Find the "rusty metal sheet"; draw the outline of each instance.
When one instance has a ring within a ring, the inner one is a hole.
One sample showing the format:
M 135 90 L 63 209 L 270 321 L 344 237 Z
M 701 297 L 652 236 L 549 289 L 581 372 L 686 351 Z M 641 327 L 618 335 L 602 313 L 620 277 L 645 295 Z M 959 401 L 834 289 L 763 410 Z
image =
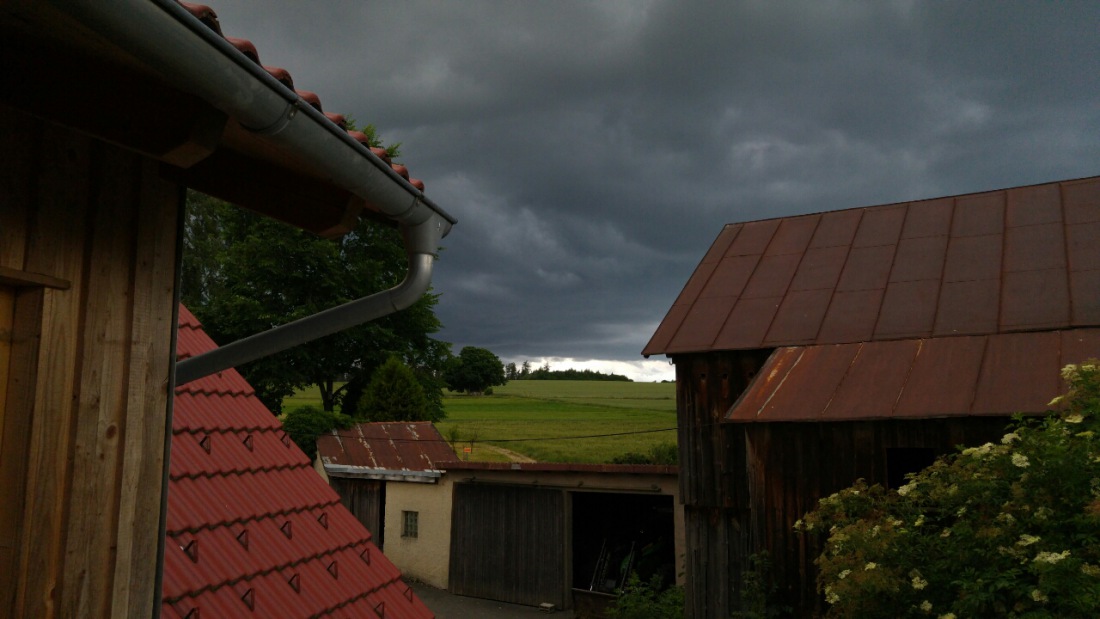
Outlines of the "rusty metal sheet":
M 874 333 L 874 339 L 887 339 L 901 337 L 925 337 L 931 335 L 935 320 L 940 284 L 938 280 L 904 281 L 891 283 L 887 287 Z
M 848 210 L 823 213 L 810 245 L 811 248 L 822 247 L 850 246 L 862 215 L 863 209 Z
M 1006 229 L 1005 235 L 1004 256 L 1004 271 L 1009 272 L 1059 268 L 1064 271 L 1066 266 L 1065 227 L 1059 222 Z
M 1100 177 L 1062 183 L 1061 188 L 1064 204 L 1065 220 L 1066 224 L 1076 224 L 1100 221 Z
M 821 217 L 819 214 L 783 219 L 764 255 L 801 254 L 806 250 Z
M 1007 194 L 1006 217 L 1006 226 L 1010 228 L 1015 227 L 1062 222 L 1061 193 L 1059 184 L 1050 184 L 1022 187 L 1011 190 Z
M 847 258 L 848 246 L 834 246 L 832 247 L 818 247 L 810 248 L 805 252 L 792 281 L 789 290 L 794 291 L 822 289 L 833 290 L 836 285 Z
M 982 280 L 978 281 L 947 282 L 942 285 L 933 336 L 985 334 L 996 332 L 998 324 L 1000 285 L 1000 280 Z
M 817 421 L 828 405 L 859 351 L 861 344 L 844 344 L 807 347 L 796 364 L 791 368 L 782 384 L 775 392 L 757 417 L 757 421 Z
M 1052 332 L 1002 334 L 989 337 L 972 410 L 972 414 L 1008 414 L 1046 410 L 1047 403 L 1061 390 L 1059 370 L 1061 338 L 1058 332 Z
M 680 304 L 672 306 L 641 353 L 646 356 L 673 351 L 672 341 L 682 324 L 685 317 L 690 309 L 690 305 Z
M 999 279 L 1001 272 L 1002 234 L 962 237 L 952 237 L 949 242 L 943 278 L 945 282 L 967 281 L 987 279 Z
M 903 388 L 911 366 L 919 348 L 920 340 L 901 340 L 863 344 L 821 417 L 822 421 L 833 421 L 859 419 L 878 419 L 891 417 L 898 398 Z
M 1004 273 L 999 327 L 1001 331 L 1055 328 L 1068 324 L 1070 317 L 1069 294 L 1067 273 L 1064 268 Z
M 948 242 L 948 236 L 927 236 L 922 237 L 903 239 L 899 242 L 889 278 L 889 282 L 899 282 L 921 280 L 941 280 Z
M 1066 330 L 1061 332 L 1061 348 L 1060 367 L 1070 363 L 1078 364 L 1090 359 L 1100 359 L 1100 329 L 1076 329 L 1074 330 Z
M 765 346 L 775 343 L 786 345 L 794 343 L 811 343 L 815 341 L 833 293 L 829 290 L 792 291 L 786 295 L 764 341 Z
M 742 298 L 755 298 L 781 296 L 786 293 L 797 268 L 801 254 L 785 254 L 783 255 L 764 256 L 760 261 L 741 295 Z
M 894 245 L 885 245 L 859 248 L 853 248 L 849 254 L 846 264 L 836 288 L 837 292 L 860 290 L 885 289 L 896 249 Z
M 317 447 L 323 463 L 392 471 L 427 471 L 436 470 L 435 463 L 457 459 L 454 452 L 431 422 L 378 422 L 358 424 L 346 430 L 335 430 L 318 438 Z
M 1002 233 L 1004 228 L 1004 214 L 1005 192 L 998 191 L 957 197 L 955 205 L 951 235 L 955 237 L 979 236 Z
M 712 297 L 737 297 L 741 296 L 749 280 L 760 261 L 760 257 L 756 255 L 749 255 L 745 256 L 732 256 L 724 258 L 718 263 L 705 287 L 698 296 L 705 298 Z
M 730 308 L 735 304 L 735 299 L 720 297 L 698 298 L 685 317 L 683 324 L 670 343 L 670 349 L 707 349 L 713 344 L 717 335 L 730 315 Z
M 745 223 L 727 251 L 726 256 L 763 254 L 780 223 L 780 219 L 774 219 Z
M 659 337 L 646 347 L 647 355 L 673 344 L 679 352 L 759 346 L 854 342 L 907 337 L 971 335 L 1100 324 L 1100 210 L 1100 177 L 948 198 L 747 223 L 735 234 L 729 226 L 722 232 L 729 247 L 723 260 L 714 260 L 715 247 L 708 255 L 715 267 L 701 265 L 674 305 L 692 306 L 698 298 L 723 298 L 730 303 L 730 316 L 715 340 L 706 344 L 721 310 L 707 305 L 694 311 L 705 323 L 696 328 L 683 309 L 670 313 Z M 820 303 L 826 294 L 808 291 L 830 291 L 831 299 L 822 319 Z M 815 340 L 805 340 L 819 326 Z M 687 342 L 705 347 L 692 351 Z M 670 335 L 684 330 L 681 339 Z
M 784 382 L 791 368 L 798 362 L 806 348 L 802 347 L 784 347 L 778 349 L 771 355 L 746 389 L 725 416 L 725 420 L 734 421 L 751 422 L 757 420 L 764 407 L 775 392 Z
M 738 300 L 724 327 L 714 342 L 714 348 L 726 350 L 753 348 L 759 348 L 769 328 L 783 297 L 744 299 Z
M 1069 225 L 1066 230 L 1067 240 L 1067 251 L 1069 259 L 1069 266 L 1072 271 L 1083 271 L 1100 269 L 1100 221 Z
M 726 253 L 743 226 L 742 224 L 727 224 L 722 230 L 705 255 L 701 262 L 704 263 L 717 263 Z
M 904 222 L 907 209 L 905 205 L 871 208 L 865 211 L 852 244 L 853 248 L 885 245 L 896 245 Z
M 818 343 L 836 343 L 866 341 L 872 337 L 875 322 L 878 317 L 884 290 L 878 289 L 847 292 L 835 292 L 819 334 Z
M 920 348 L 895 408 L 895 416 L 902 418 L 921 418 L 966 415 L 970 412 L 986 347 L 986 336 L 964 337 L 922 339 Z
M 905 223 L 900 238 L 905 239 L 933 236 L 949 236 L 954 204 L 953 198 L 941 198 L 937 199 L 920 201 L 911 203 L 907 211 Z
M 1100 270 L 1072 272 L 1070 278 L 1073 317 L 1072 324 L 1076 326 L 1083 326 L 1100 324 Z

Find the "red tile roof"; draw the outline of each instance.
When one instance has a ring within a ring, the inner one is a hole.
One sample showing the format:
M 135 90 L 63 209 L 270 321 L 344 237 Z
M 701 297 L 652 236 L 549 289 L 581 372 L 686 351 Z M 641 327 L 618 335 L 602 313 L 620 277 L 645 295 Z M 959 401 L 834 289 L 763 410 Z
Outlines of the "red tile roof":
M 723 229 L 644 350 L 644 355 L 877 341 L 964 335 L 982 335 L 1100 325 L 1100 177 L 930 200 L 728 225 Z
M 261 63 L 257 47 L 250 41 L 224 35 L 216 13 L 211 7 L 205 5 L 179 1 L 180 5 L 210 29 L 223 38 L 250 60 L 275 78 L 289 89 L 294 91 L 301 99 L 318 111 L 323 113 L 335 124 L 346 131 L 346 119 L 342 114 L 325 113 L 318 95 L 309 91 L 295 89 L 292 76 L 285 68 L 266 66 Z M 371 149 L 399 174 L 420 191 L 424 191 L 424 184 L 420 179 L 411 178 L 406 167 L 399 164 L 393 164 L 383 149 Z M 365 135 L 357 131 L 349 131 L 349 135 L 369 148 L 370 146 Z
M 437 462 L 457 460 L 456 454 L 431 422 L 378 422 L 358 424 L 348 430 L 335 430 L 318 438 L 317 443 L 318 454 L 326 467 L 333 465 L 387 471 L 431 471 L 438 470 Z
M 310 460 L 287 436 L 278 420 L 256 398 L 253 390 L 234 369 L 178 387 L 174 404 L 162 613 L 164 617 L 336 617 L 429 618 L 434 616 L 402 581 L 400 573 L 372 542 L 370 533 L 340 504 L 338 495 L 312 470 Z M 193 356 L 216 347 L 192 314 L 181 306 L 177 357 Z
M 1100 354 L 1100 328 L 1081 329 L 887 341 L 777 348 L 724 419 L 731 422 L 804 421 L 830 421 L 1040 413 L 1047 410 L 1050 400 L 1061 392 L 1060 368 L 1069 363 L 1077 363 Z

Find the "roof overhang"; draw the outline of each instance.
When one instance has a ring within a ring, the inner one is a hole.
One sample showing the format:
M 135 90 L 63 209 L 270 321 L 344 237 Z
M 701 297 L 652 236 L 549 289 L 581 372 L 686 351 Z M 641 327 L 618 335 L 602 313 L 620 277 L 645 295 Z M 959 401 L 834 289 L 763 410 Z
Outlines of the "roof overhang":
M 435 470 L 425 470 L 421 471 L 376 469 L 356 466 L 332 464 L 324 464 L 325 473 L 331 477 L 418 483 L 436 483 L 442 475 L 443 471 Z
M 1064 330 L 794 347 L 777 348 L 724 418 L 725 423 L 850 421 L 1039 414 L 1048 410 L 1050 401 L 1062 391 L 1061 367 L 1097 356 L 1100 346 L 1100 328 Z

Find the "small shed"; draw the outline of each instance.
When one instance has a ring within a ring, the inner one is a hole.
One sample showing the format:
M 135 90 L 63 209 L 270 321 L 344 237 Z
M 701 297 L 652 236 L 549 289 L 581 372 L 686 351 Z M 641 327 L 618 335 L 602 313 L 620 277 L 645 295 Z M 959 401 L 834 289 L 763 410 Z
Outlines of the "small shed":
M 978 444 L 1001 437 L 1013 413 L 1041 414 L 1061 388 L 1059 369 L 1100 352 L 1100 178 L 1089 178 L 968 195 L 727 225 L 720 233 L 643 352 L 668 355 L 676 365 L 681 472 L 680 487 L 685 507 L 689 617 L 727 617 L 735 609 L 751 555 L 768 551 L 781 600 L 802 616 L 813 615 L 823 604 L 815 591 L 813 561 L 819 551 L 816 540 L 794 535 L 793 524 L 820 499 L 861 479 L 890 486 L 961 444 Z
M 445 568 L 432 558 L 446 552 L 448 507 L 435 487 L 443 474 L 439 462 L 456 460 L 455 453 L 431 422 L 378 422 L 357 424 L 347 430 L 335 430 L 318 437 L 315 466 L 340 496 L 343 503 L 372 534 L 374 539 L 408 575 L 441 588 L 446 588 Z

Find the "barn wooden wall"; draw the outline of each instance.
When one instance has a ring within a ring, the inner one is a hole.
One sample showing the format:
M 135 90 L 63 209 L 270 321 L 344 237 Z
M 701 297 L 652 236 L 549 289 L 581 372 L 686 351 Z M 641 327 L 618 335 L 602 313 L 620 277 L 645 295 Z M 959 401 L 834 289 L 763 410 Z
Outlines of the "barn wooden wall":
M 744 385 L 723 386 L 721 377 L 748 375 L 738 370 L 752 366 L 746 353 L 729 353 L 677 358 L 678 406 L 681 430 L 681 485 L 685 498 L 685 514 L 688 544 L 687 589 L 688 617 L 728 618 L 737 603 L 743 570 L 747 569 L 749 556 L 764 549 L 769 553 L 779 588 L 778 597 L 800 616 L 811 616 L 819 607 L 813 562 L 819 551 L 819 539 L 794 535 L 793 523 L 814 507 L 818 499 L 851 485 L 857 479 L 886 484 L 888 448 L 930 448 L 935 454 L 954 452 L 956 444 L 975 445 L 1000 438 L 1010 420 L 1004 417 L 976 417 L 927 420 L 729 424 L 716 423 L 737 398 Z
M 17 283 L 16 320 L 23 320 L 21 341 L 13 348 L 5 417 L 18 416 L 23 443 L 16 474 L 5 483 L 23 485 L 22 510 L 13 555 L 0 582 L 11 582 L 0 615 L 19 617 L 149 617 L 154 597 L 173 325 L 177 213 L 183 198 L 178 186 L 160 179 L 156 163 L 0 105 L 0 274 Z

